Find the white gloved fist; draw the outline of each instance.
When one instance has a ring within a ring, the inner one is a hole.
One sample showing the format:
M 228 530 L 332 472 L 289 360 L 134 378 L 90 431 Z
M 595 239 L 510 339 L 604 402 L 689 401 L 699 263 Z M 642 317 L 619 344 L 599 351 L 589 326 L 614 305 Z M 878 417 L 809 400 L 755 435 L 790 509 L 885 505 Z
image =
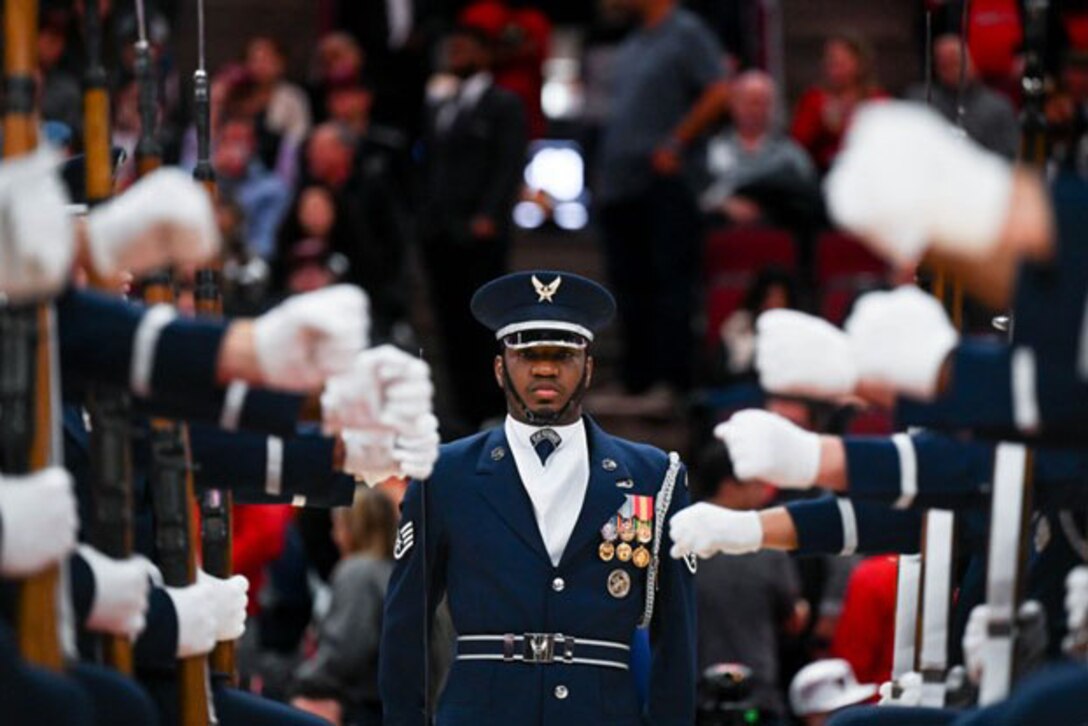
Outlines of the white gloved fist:
M 916 263 L 929 245 L 982 258 L 998 238 L 1007 216 L 1012 187 L 1012 174 L 1010 164 L 968 140 L 938 114 L 916 103 L 881 102 L 863 105 L 854 116 L 843 148 L 825 182 L 825 194 L 832 219 L 840 226 L 861 237 L 885 258 L 905 267 Z
M 739 480 L 760 480 L 785 488 L 804 489 L 815 485 L 820 463 L 820 439 L 817 434 L 806 431 L 779 415 L 763 410 L 752 409 L 737 412 L 728 421 L 717 426 L 713 434 L 726 445 L 733 464 L 734 473 Z
M 360 430 L 349 429 L 342 431 L 339 435 L 344 447 L 344 458 L 342 470 L 356 479 L 369 485 L 374 486 L 390 478 L 401 476 L 400 465 L 394 457 L 394 451 L 397 435 L 389 430 Z
M 277 389 L 306 392 L 318 389 L 327 378 L 348 370 L 359 353 L 368 343 L 370 318 L 368 299 L 361 289 L 352 285 L 343 284 L 292 297 L 255 320 L 254 334 L 258 364 L 265 384 Z
M 984 655 L 990 612 L 987 604 L 981 604 L 974 607 L 971 611 L 964 632 L 962 643 L 964 662 L 968 677 L 976 685 L 981 683 L 984 665 Z
M 241 637 L 245 630 L 248 585 L 248 579 L 241 575 L 234 575 L 226 580 L 208 574 L 202 570 L 198 570 L 198 583 L 205 584 L 211 588 L 213 605 L 216 621 L 216 641 L 232 641 Z
M 948 355 L 958 342 L 959 336 L 941 305 L 936 299 L 913 286 L 902 286 L 891 292 L 872 292 L 860 298 L 845 326 L 860 378 L 866 381 L 890 386 L 900 393 L 925 400 L 932 400 L 937 394 L 940 370 Z
M 923 679 L 919 672 L 911 671 L 903 674 L 894 682 L 889 681 L 882 683 L 878 690 L 880 698 L 879 705 L 886 705 L 912 707 L 921 705 Z M 898 686 L 898 693 L 895 692 Z
M 360 352 L 349 370 L 328 380 L 321 398 L 323 426 L 328 435 L 346 428 L 356 429 L 389 428 L 412 435 L 420 417 L 432 413 L 434 392 L 429 364 L 390 345 L 381 346 Z
M 392 454 L 399 467 L 400 473 L 405 477 L 417 480 L 425 480 L 430 476 L 439 455 L 440 438 L 438 428 L 438 420 L 434 415 L 428 413 L 417 419 L 414 431 L 410 434 L 397 434 Z
M 11 577 L 20 577 L 32 574 L 60 561 L 74 549 L 79 524 L 78 507 L 71 478 L 67 471 L 58 467 L 52 467 L 26 476 L 0 476 L 0 574 Z
M 80 545 L 79 554 L 91 569 L 95 583 L 93 604 L 85 625 L 92 631 L 108 633 L 126 637 L 132 642 L 144 630 L 151 582 L 155 580 L 161 581 L 161 575 L 156 567 L 145 557 L 138 555 L 122 560 L 115 560 L 86 545 Z
M 213 207 L 207 191 L 191 178 L 189 174 L 177 168 L 161 168 L 142 178 L 125 192 L 106 203 L 92 209 L 86 220 L 87 239 L 92 262 L 99 274 L 108 277 L 124 271 L 137 274 L 170 264 L 194 265 L 207 261 L 219 252 L 221 241 Z
M 755 364 L 763 389 L 773 393 L 799 395 L 817 398 L 835 398 L 853 393 L 858 379 L 848 340 L 844 332 L 823 319 L 792 310 L 777 309 L 764 312 L 756 321 L 757 336 Z
M 209 654 L 214 649 L 217 639 L 218 625 L 215 588 L 210 584 L 198 579 L 197 583 L 181 588 L 168 587 L 164 589 L 174 605 L 178 626 L 177 658 L 184 658 Z
M 763 529 L 759 513 L 754 511 L 736 511 L 703 502 L 689 506 L 675 514 L 669 521 L 670 536 L 673 542 L 670 553 L 673 558 L 680 558 L 693 553 L 703 558 L 708 558 L 720 552 L 728 554 L 743 554 L 757 551 L 761 548 L 763 540 Z
M 1081 630 L 1088 624 L 1088 566 L 1082 565 L 1072 569 L 1066 577 L 1066 594 L 1064 602 L 1067 615 L 1067 627 L 1070 632 Z
M 57 153 L 46 145 L 29 154 L 6 160 L 0 166 L 0 291 L 12 301 L 19 302 L 52 295 L 62 289 L 69 279 L 74 254 L 75 240 L 73 225 L 66 208 L 69 201 L 56 169 L 59 159 Z

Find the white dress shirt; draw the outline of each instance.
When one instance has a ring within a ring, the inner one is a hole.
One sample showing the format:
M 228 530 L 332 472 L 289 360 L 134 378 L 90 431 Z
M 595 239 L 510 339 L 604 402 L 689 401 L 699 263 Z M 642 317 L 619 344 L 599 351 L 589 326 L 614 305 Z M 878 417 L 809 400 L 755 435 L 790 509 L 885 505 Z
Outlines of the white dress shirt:
M 507 440 L 523 484 L 532 502 L 537 525 L 553 565 L 558 566 L 581 511 L 589 481 L 589 457 L 584 422 L 580 419 L 575 423 L 563 426 L 538 427 L 527 425 L 507 416 L 504 426 Z M 543 465 L 531 441 L 531 435 L 542 428 L 551 428 L 562 440 Z

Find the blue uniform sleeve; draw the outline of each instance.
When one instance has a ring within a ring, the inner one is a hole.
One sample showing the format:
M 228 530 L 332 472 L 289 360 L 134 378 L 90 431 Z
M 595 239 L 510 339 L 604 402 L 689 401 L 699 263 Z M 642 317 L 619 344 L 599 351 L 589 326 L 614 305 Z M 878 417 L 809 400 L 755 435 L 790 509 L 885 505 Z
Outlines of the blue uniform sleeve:
M 426 640 L 433 624 L 435 609 L 445 593 L 446 565 L 444 535 L 437 505 L 432 494 L 428 494 L 427 507 L 423 506 L 424 486 L 433 486 L 413 480 L 406 491 L 394 554 L 396 562 L 388 587 L 384 611 L 379 664 L 379 687 L 386 726 L 425 726 L 425 672 L 429 665 L 425 662 Z M 422 512 L 426 508 L 427 522 L 423 523 Z
M 126 388 L 130 385 L 135 336 L 147 307 L 95 292 L 68 290 L 57 302 L 56 306 L 62 368 L 72 377 Z M 218 352 L 226 327 L 223 322 L 179 318 L 165 326 L 158 337 L 150 379 L 151 389 L 181 396 L 214 390 Z
M 95 581 L 91 568 L 77 551 L 68 557 L 68 576 L 70 588 L 70 595 L 76 622 L 81 624 L 85 622 L 92 609 L 95 595 Z
M 178 633 L 178 623 L 176 611 L 170 598 L 164 589 L 152 586 L 150 593 L 146 627 L 136 640 L 134 648 L 134 659 L 138 668 L 164 669 L 174 667 L 177 655 Z
M 283 437 L 293 436 L 297 431 L 305 398 L 300 395 L 260 389 L 248 389 L 236 415 L 236 423 L 227 430 L 243 430 L 275 435 Z M 222 424 L 228 396 L 225 388 L 216 388 L 206 392 L 180 396 L 167 393 L 156 394 L 150 399 L 133 398 L 134 407 L 137 412 L 147 416 Z
M 919 507 L 959 508 L 979 504 L 988 491 L 992 472 L 993 443 L 965 441 L 930 432 L 907 436 L 901 434 L 891 438 L 850 436 L 843 438 L 850 497 L 856 499 L 869 499 L 900 508 Z
M 696 611 L 694 576 L 685 559 L 675 559 L 668 555 L 672 542 L 665 525 L 661 549 L 659 590 L 656 597 L 654 614 L 650 624 L 651 664 L 651 679 L 647 710 L 647 723 L 664 726 L 690 726 L 695 719 L 696 659 Z M 680 471 L 667 515 L 669 519 L 678 511 L 689 505 L 686 470 Z
M 797 536 L 799 554 L 820 554 L 849 555 L 857 553 L 876 554 L 888 552 L 915 553 L 919 551 L 922 519 L 920 512 L 913 510 L 895 510 L 881 503 L 829 496 L 788 503 L 785 508 L 792 518 Z
M 195 467 L 195 482 L 198 487 L 231 489 L 241 501 L 251 503 L 289 503 L 297 496 L 305 497 L 307 505 L 346 506 L 351 504 L 355 488 L 355 480 L 333 468 L 334 440 L 317 434 L 301 434 L 293 438 L 280 441 L 277 445 L 282 459 L 273 467 L 274 473 L 270 474 L 268 463 L 270 437 L 248 432 L 226 432 L 207 425 L 191 424 L 189 430 L 191 451 Z

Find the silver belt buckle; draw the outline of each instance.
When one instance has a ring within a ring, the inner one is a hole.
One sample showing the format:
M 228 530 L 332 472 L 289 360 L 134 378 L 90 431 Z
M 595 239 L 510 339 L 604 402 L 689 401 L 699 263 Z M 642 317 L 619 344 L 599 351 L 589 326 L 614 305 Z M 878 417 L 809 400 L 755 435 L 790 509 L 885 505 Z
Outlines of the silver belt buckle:
M 529 663 L 551 664 L 554 659 L 554 653 L 555 635 L 548 633 L 525 633 L 524 638 L 524 646 L 523 661 Z

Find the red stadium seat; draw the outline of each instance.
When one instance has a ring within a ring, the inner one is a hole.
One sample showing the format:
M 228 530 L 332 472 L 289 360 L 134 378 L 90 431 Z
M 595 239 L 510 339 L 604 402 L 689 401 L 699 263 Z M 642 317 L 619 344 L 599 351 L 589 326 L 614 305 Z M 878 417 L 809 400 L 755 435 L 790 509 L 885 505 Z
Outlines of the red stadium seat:
M 859 291 L 857 287 L 847 284 L 829 286 L 822 293 L 820 305 L 820 316 L 837 326 L 841 326 L 845 321 L 847 310 Z
M 725 280 L 736 281 L 750 276 L 769 266 L 778 266 L 790 271 L 795 271 L 797 255 L 793 238 L 789 232 L 781 229 L 759 226 L 732 226 L 713 229 L 706 234 L 704 261 L 705 280 L 712 285 L 716 282 Z
M 887 266 L 853 237 L 842 232 L 832 230 L 822 233 L 818 238 L 816 251 L 817 279 L 819 286 L 823 288 L 832 281 L 839 282 L 846 278 L 883 278 L 887 272 Z
M 707 292 L 705 309 L 706 317 L 705 343 L 708 350 L 712 350 L 714 346 L 720 344 L 720 337 L 719 330 L 723 322 L 735 311 L 739 308 L 744 298 L 747 288 L 745 284 L 736 285 L 732 284 L 720 284 L 712 287 Z

